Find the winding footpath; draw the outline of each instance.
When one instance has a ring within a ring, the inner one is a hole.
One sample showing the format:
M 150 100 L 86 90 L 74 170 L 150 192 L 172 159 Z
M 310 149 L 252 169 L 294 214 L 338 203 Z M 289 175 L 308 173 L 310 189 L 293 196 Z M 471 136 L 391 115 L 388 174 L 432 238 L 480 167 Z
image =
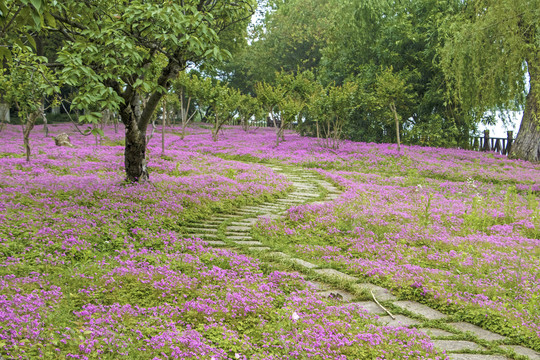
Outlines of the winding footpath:
M 187 235 L 203 239 L 212 246 L 228 247 L 246 250 L 252 255 L 257 256 L 263 261 L 273 260 L 288 262 L 309 278 L 315 277 L 324 281 L 309 281 L 321 296 L 337 298 L 345 304 L 352 302 L 355 296 L 343 288 L 348 287 L 372 295 L 381 305 L 373 301 L 354 302 L 370 313 L 378 315 L 381 325 L 390 326 L 413 326 L 430 336 L 435 347 L 445 350 L 451 360 L 500 360 L 511 359 L 506 355 L 515 354 L 531 360 L 540 360 L 540 354 L 531 349 L 515 345 L 505 345 L 505 337 L 465 322 L 451 322 L 446 315 L 425 305 L 412 301 L 400 301 L 387 289 L 368 283 L 360 283 L 359 279 L 334 269 L 322 268 L 317 265 L 275 250 L 258 241 L 253 240 L 250 234 L 253 226 L 261 217 L 277 219 L 283 216 L 288 208 L 307 203 L 331 201 L 339 197 L 340 192 L 335 186 L 304 169 L 296 169 L 285 166 L 268 165 L 273 170 L 286 176 L 295 189 L 284 198 L 253 206 L 247 206 L 237 209 L 234 213 L 215 216 L 209 220 L 191 223 L 186 229 Z M 381 306 L 399 310 L 391 317 Z M 319 187 L 325 188 L 326 192 L 321 194 Z M 441 328 L 434 327 L 433 322 Z

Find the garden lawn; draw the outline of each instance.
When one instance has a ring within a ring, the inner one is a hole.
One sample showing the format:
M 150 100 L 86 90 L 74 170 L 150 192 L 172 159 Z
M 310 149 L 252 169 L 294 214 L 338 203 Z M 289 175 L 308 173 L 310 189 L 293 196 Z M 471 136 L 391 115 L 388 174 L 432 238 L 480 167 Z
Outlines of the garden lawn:
M 198 148 L 224 158 L 250 159 L 265 162 L 283 162 L 313 170 L 345 191 L 337 200 L 324 204 L 302 205 L 289 210 L 285 220 L 266 220 L 258 224 L 255 237 L 264 243 L 324 267 L 332 267 L 358 277 L 365 281 L 389 287 L 401 298 L 420 301 L 451 315 L 455 321 L 468 321 L 511 338 L 516 342 L 540 351 L 540 165 L 508 159 L 500 155 L 462 150 L 406 146 L 398 153 L 395 145 L 343 142 L 339 149 L 323 149 L 316 139 L 287 134 L 287 141 L 273 149 L 274 134 L 268 129 L 260 129 L 230 146 L 231 139 L 240 137 L 241 130 L 229 128 L 216 147 L 209 148 L 203 141 L 187 144 L 190 149 Z
M 294 359 L 307 358 L 330 359 L 364 358 L 383 359 L 445 359 L 446 355 L 436 352 L 428 337 L 414 329 L 377 327 L 374 319 L 358 307 L 322 299 L 298 273 L 281 271 L 256 259 L 225 249 L 214 249 L 200 239 L 183 236 L 186 225 L 192 220 L 205 218 L 214 213 L 230 212 L 240 206 L 269 200 L 289 190 L 290 183 L 282 176 L 259 164 L 226 160 L 221 157 L 242 157 L 241 151 L 272 135 L 267 130 L 247 137 L 236 129 L 215 145 L 209 141 L 210 131 L 194 127 L 184 141 L 174 134 L 167 134 L 166 154 L 161 154 L 156 134 L 149 147 L 150 184 L 128 185 L 123 182 L 123 137 L 109 127 L 98 145 L 93 137 L 84 137 L 76 133 L 71 125 L 50 126 L 52 134 L 69 132 L 75 148 L 56 147 L 52 138 L 45 138 L 38 126 L 31 136 L 33 156 L 29 164 L 22 157 L 22 140 L 19 127 L 7 126 L 0 135 L 0 356 L 17 359 L 171 359 Z M 228 153 L 237 143 L 239 154 Z

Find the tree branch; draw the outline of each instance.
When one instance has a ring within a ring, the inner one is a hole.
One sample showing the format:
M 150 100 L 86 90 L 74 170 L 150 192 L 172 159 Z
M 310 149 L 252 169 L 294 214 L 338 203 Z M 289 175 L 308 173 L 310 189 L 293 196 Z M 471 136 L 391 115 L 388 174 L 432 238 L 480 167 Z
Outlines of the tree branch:
M 63 24 L 67 24 L 73 27 L 77 28 L 81 30 L 87 30 L 87 28 L 81 24 L 76 22 L 60 16 L 56 14 L 52 13 L 50 14 L 57 20 Z
M 145 132 L 151 117 L 159 103 L 160 99 L 164 96 L 164 92 L 160 89 L 157 89 L 150 97 L 147 102 L 145 107 L 139 120 L 138 127 L 141 132 Z M 177 62 L 173 62 L 169 61 L 169 64 L 163 69 L 161 74 L 157 81 L 157 85 L 161 88 L 167 89 L 169 86 L 170 79 L 175 78 L 182 69 L 178 63 L 178 59 Z M 177 60 L 179 57 L 177 55 Z

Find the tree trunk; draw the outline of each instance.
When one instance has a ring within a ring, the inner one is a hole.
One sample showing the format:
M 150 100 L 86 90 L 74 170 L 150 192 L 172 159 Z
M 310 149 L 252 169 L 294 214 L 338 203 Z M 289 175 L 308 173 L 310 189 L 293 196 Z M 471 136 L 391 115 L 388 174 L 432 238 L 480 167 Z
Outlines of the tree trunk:
M 280 140 L 281 138 L 281 141 L 285 141 L 284 136 L 284 130 L 283 123 L 284 125 L 283 118 L 280 126 L 277 131 L 276 142 L 276 147 L 279 146 Z
M 36 119 L 40 116 L 40 112 L 33 112 L 28 115 L 27 119 L 25 124 L 23 124 L 23 141 L 25 150 L 26 160 L 28 162 L 30 162 L 31 150 L 29 140 L 29 136 L 31 132 L 34 127 Z
M 126 129 L 125 159 L 126 181 L 132 183 L 137 182 L 142 183 L 147 181 L 149 177 L 146 160 L 146 136 L 145 132 L 140 130 L 135 119 L 133 119 L 127 123 L 125 121 Z
M 44 124 L 44 129 L 45 137 L 48 137 L 49 131 L 48 127 L 48 123 L 44 106 L 45 106 L 45 99 L 43 99 L 40 108 L 41 114 Z
M 526 160 L 533 162 L 540 162 L 540 114 L 539 110 L 540 100 L 540 64 L 528 61 L 530 81 L 530 89 L 526 99 L 525 109 L 518 134 L 516 140 L 512 146 L 509 158 Z
M 112 82 L 111 84 L 115 92 L 125 100 L 120 107 L 120 117 L 125 127 L 125 159 L 126 181 L 131 183 L 138 182 L 142 183 L 147 181 L 149 177 L 146 158 L 146 130 L 159 103 L 166 92 L 170 85 L 169 81 L 177 76 L 181 69 L 177 61 L 169 63 L 162 71 L 157 81 L 158 89 L 142 102 L 140 96 L 131 86 L 123 87 L 118 83 Z
M 219 121 L 218 116 L 216 111 L 215 117 L 215 121 L 214 126 L 212 132 L 212 140 L 215 142 L 219 141 L 218 140 L 219 128 Z
M 167 117 L 167 110 L 166 101 L 164 101 L 163 105 L 162 124 L 161 134 L 162 136 L 161 142 L 162 148 L 162 155 L 166 154 L 165 153 L 165 128 Z
M 0 122 L 5 123 L 10 123 L 10 104 L 6 103 L 0 101 Z
M 400 134 L 399 119 L 394 101 L 390 105 L 390 107 L 393 113 L 396 127 L 397 145 L 397 149 L 399 153 L 400 151 Z

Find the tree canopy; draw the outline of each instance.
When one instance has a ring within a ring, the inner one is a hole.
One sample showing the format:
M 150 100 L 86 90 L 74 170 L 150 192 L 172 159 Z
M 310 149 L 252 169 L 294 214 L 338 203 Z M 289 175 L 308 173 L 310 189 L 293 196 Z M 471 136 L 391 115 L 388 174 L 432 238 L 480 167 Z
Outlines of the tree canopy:
M 446 77 L 450 80 L 452 96 L 466 108 L 480 114 L 488 112 L 525 109 L 519 133 L 510 156 L 535 161 L 540 161 L 540 121 L 538 116 L 540 97 L 540 35 L 538 21 L 540 17 L 540 0 L 476 0 L 464 2 L 463 11 L 447 19 L 443 27 L 447 37 L 446 45 L 440 49 L 442 63 Z
M 117 112 L 126 129 L 125 163 L 128 182 L 148 179 L 145 161 L 146 130 L 164 96 L 172 91 L 178 93 L 184 128 L 189 118 L 190 105 L 205 106 L 216 120 L 216 139 L 223 120 L 238 117 L 247 130 L 251 116 L 262 116 L 261 109 L 283 121 L 279 124 L 298 122 L 303 133 L 320 135 L 325 110 L 313 108 L 316 103 L 328 109 L 329 95 L 354 89 L 354 101 L 339 116 L 339 137 L 363 141 L 393 141 L 436 146 L 468 146 L 470 136 L 475 135 L 479 124 L 491 122 L 495 114 L 524 109 L 522 125 L 511 156 L 536 161 L 540 158 L 539 100 L 538 93 L 540 53 L 538 35 L 539 0 L 411 0 L 403 1 L 319 0 L 163 1 L 151 0 L 95 2 L 28 0 L 0 0 L 0 58 L 11 58 L 14 46 L 38 49 L 47 38 L 47 66 L 53 68 L 60 82 L 74 90 L 70 106 L 82 112 L 81 121 L 96 122 L 105 109 Z M 262 22 L 248 25 L 257 7 L 267 10 Z M 188 76 L 171 90 L 171 85 L 190 69 L 197 69 L 202 78 Z M 197 86 L 205 83 L 204 76 L 210 84 L 220 84 L 217 88 Z M 8 97 L 0 92 L 0 104 Z M 223 86 L 222 97 L 214 93 Z M 186 93 L 190 102 L 184 102 Z
M 209 60 L 219 60 L 231 55 L 224 45 L 233 41 L 226 42 L 224 37 L 234 37 L 237 32 L 241 35 L 248 22 L 256 4 L 255 0 L 224 1 L 133 1 L 84 2 L 65 0 L 51 3 L 47 11 L 53 19 L 46 30 L 61 33 L 64 41 L 58 52 L 58 62 L 61 66 L 59 73 L 64 82 L 78 89 L 71 106 L 86 111 L 85 121 L 96 121 L 103 109 L 110 109 L 118 112 L 126 128 L 126 141 L 125 164 L 128 181 L 145 181 L 148 177 L 145 160 L 146 145 L 145 140 L 147 126 L 161 99 L 168 90 L 172 80 L 183 70 L 190 66 L 205 66 Z

